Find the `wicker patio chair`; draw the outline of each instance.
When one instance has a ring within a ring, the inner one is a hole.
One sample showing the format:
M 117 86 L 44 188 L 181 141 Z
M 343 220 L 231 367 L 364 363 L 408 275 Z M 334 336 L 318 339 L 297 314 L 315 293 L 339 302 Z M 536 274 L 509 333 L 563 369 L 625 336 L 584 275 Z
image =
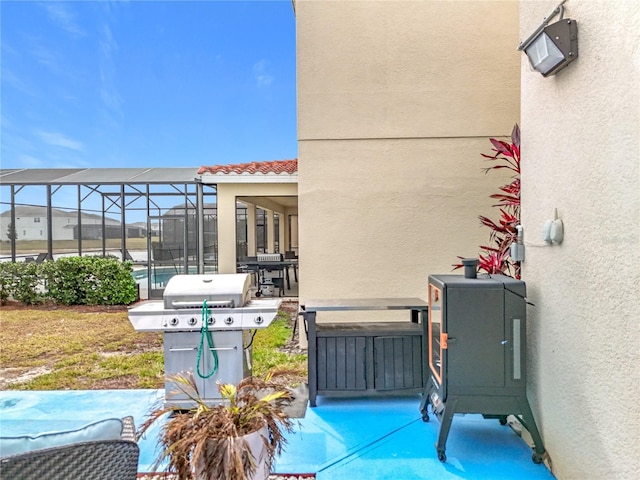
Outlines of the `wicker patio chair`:
M 122 440 L 105 440 L 73 443 L 61 446 L 31 451 L 1 458 L 0 463 L 0 478 L 10 480 L 70 480 L 74 479 L 101 480 L 135 480 L 137 476 L 139 448 L 135 441 L 135 425 L 131 416 L 123 419 L 124 427 Z
M 122 440 L 137 441 L 136 434 L 135 422 L 133 416 L 127 416 L 122 418 L 123 426 L 122 436 Z
M 44 449 L 36 450 L 0 459 L 0 478 L 16 480 L 61 480 L 80 479 L 103 480 L 135 480 L 137 476 L 139 449 L 137 443 L 126 440 L 101 441 L 85 442 Z

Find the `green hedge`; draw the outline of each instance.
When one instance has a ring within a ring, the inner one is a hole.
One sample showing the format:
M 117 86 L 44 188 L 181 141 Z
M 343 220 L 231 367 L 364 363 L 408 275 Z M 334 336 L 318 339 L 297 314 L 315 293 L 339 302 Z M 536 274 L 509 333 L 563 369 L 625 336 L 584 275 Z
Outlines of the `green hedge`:
M 77 257 L 63 257 L 55 261 L 46 261 L 42 263 L 28 262 L 0 262 L 0 301 L 3 305 L 10 298 L 26 304 L 53 303 L 64 305 L 127 305 L 137 300 L 138 295 L 137 286 L 131 274 L 133 264 L 128 261 L 121 262 L 116 257 Z

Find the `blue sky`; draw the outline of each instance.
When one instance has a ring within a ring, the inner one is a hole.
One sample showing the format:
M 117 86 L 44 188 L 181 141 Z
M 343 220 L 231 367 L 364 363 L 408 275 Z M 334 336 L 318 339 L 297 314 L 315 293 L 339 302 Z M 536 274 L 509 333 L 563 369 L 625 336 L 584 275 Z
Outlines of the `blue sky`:
M 164 167 L 185 167 L 297 158 L 295 87 L 295 18 L 291 1 L 100 1 L 0 1 L 1 34 L 1 168 Z

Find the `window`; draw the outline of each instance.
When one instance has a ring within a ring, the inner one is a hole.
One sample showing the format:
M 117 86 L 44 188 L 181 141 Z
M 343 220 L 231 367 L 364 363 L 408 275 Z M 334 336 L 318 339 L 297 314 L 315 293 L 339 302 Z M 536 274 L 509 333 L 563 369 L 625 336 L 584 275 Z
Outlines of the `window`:
M 34 223 L 40 223 L 40 217 L 34 217 Z

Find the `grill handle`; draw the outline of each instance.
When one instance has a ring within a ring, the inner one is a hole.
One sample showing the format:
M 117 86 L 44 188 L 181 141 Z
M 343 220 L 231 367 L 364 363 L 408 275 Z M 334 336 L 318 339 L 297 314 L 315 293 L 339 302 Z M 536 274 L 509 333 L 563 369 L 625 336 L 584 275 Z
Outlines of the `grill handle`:
M 202 302 L 186 301 L 172 301 L 171 303 L 172 307 L 177 308 L 202 308 Z M 207 306 L 214 308 L 218 308 L 225 307 L 234 308 L 234 300 L 224 300 L 222 301 L 207 301 Z
M 170 348 L 169 351 L 172 352 L 193 351 L 197 350 L 197 347 L 185 347 L 183 348 Z M 234 347 L 219 347 L 211 348 L 208 350 L 214 351 L 237 350 L 237 346 L 232 346 Z

